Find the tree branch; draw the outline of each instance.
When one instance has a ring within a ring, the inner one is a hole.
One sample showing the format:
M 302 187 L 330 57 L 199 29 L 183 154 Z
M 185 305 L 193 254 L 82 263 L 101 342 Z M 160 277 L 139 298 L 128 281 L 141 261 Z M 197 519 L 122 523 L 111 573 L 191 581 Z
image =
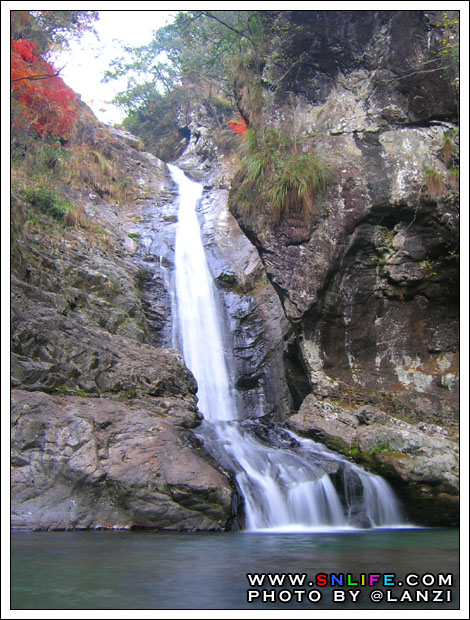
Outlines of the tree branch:
M 46 79 L 59 76 L 59 71 L 55 72 L 57 73 L 51 74 L 41 74 L 29 76 L 26 76 L 12 79 L 11 82 L 17 82 L 23 80 L 37 80 Z
M 393 82 L 393 81 L 405 79 L 414 75 L 424 73 L 429 73 L 444 70 L 452 67 L 452 65 L 446 65 L 431 69 L 427 69 L 417 70 L 411 73 L 396 77 L 385 80 L 382 81 L 386 82 Z
M 200 11 L 200 14 L 213 19 L 228 29 L 236 33 L 241 37 L 246 39 L 253 45 L 255 44 L 253 38 L 242 32 L 236 29 L 223 21 L 215 15 L 208 11 Z

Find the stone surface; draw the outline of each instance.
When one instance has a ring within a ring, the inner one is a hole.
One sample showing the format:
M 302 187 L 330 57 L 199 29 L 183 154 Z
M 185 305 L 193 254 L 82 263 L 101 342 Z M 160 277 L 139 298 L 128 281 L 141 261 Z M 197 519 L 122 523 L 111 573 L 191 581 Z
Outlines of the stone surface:
M 405 417 L 456 426 L 458 418 L 458 192 L 451 185 L 449 166 L 443 155 L 444 138 L 456 128 L 457 103 L 453 70 L 443 68 L 439 53 L 439 29 L 434 25 L 438 17 L 421 11 L 283 11 L 273 16 L 289 34 L 273 41 L 273 51 L 264 68 L 262 79 L 276 86 L 265 96 L 264 121 L 269 124 L 296 131 L 306 150 L 313 150 L 331 168 L 333 181 L 307 217 L 293 209 L 274 225 L 268 206 L 260 200 L 248 210 L 237 205 L 237 176 L 229 198 L 230 207 L 245 233 L 255 245 L 295 332 L 288 357 L 292 362 L 292 390 L 299 393 L 297 401 L 306 395 L 304 375 L 316 393 L 337 398 L 339 391 L 356 391 L 395 415 L 400 407 Z M 433 193 L 426 182 L 426 170 L 432 170 L 441 180 L 441 188 Z
M 108 398 L 99 399 L 52 395 L 13 390 L 11 402 L 12 424 L 11 438 L 12 460 L 12 526 L 16 528 L 50 529 L 115 528 L 142 527 L 164 529 L 225 529 L 230 518 L 232 490 L 225 477 L 204 460 L 191 445 L 191 438 L 185 430 L 199 423 L 194 406 L 181 398 L 165 397 L 121 401 Z
M 177 349 L 159 347 L 171 344 L 172 321 L 169 287 L 164 270 L 172 255 L 168 240 L 174 237 L 175 214 L 167 211 L 174 187 L 163 162 L 139 150 L 138 140 L 126 132 L 101 126 L 86 113 L 79 122 L 77 139 L 90 142 L 97 151 L 114 153 L 121 177 L 132 180 L 132 191 L 119 205 L 98 188 L 61 188 L 83 211 L 82 220 L 71 226 L 25 227 L 12 246 L 11 308 L 12 456 L 12 526 L 43 529 L 114 527 L 149 527 L 161 529 L 226 529 L 232 514 L 232 488 L 230 480 L 204 452 L 189 430 L 200 424 L 196 395 L 197 385 Z M 153 229 L 141 235 L 152 211 L 158 211 L 159 236 Z M 16 208 L 21 208 L 21 197 L 14 197 Z
M 257 197 L 249 209 L 236 198 L 240 177 L 234 176 L 228 204 L 244 232 L 257 248 L 269 278 L 278 293 L 292 328 L 286 334 L 285 366 L 294 404 L 298 408 L 308 394 L 339 415 L 321 419 L 322 438 L 334 437 L 340 447 L 354 444 L 380 432 L 371 424 L 364 435 L 349 422 L 350 410 L 370 405 L 392 418 L 414 425 L 426 423 L 420 436 L 427 461 L 411 451 L 380 469 L 386 477 L 403 479 L 406 490 L 431 512 L 425 496 L 434 498 L 442 522 L 455 521 L 455 511 L 448 508 L 455 499 L 455 461 L 441 460 L 438 448 L 432 449 L 424 442 L 429 428 L 437 425 L 454 433 L 458 424 L 458 298 L 459 198 L 444 151 L 445 138 L 458 130 L 458 91 L 457 66 L 445 65 L 440 47 L 439 12 L 409 11 L 274 11 L 269 14 L 279 28 L 261 75 L 265 88 L 261 122 L 295 134 L 305 151 L 314 151 L 331 170 L 333 179 L 308 216 L 293 208 L 275 225 L 268 205 Z M 247 119 L 252 117 L 242 83 L 237 102 Z M 440 180 L 438 189 L 431 187 L 427 170 Z M 445 471 L 452 461 L 452 484 Z M 298 413 L 289 423 L 302 426 Z
M 13 337 L 11 370 L 13 386 L 34 391 L 38 390 L 52 392 L 81 390 L 94 395 L 111 392 L 116 393 L 154 395 L 177 395 L 192 398 L 197 389 L 195 380 L 185 367 L 180 353 L 174 350 L 158 349 L 131 339 L 122 337 L 87 324 L 80 315 L 75 316 L 59 294 L 48 293 L 19 281 L 12 280 L 12 329 Z
M 203 237 L 209 266 L 217 287 L 226 319 L 225 336 L 231 381 L 235 388 L 241 417 L 257 417 L 271 414 L 280 419 L 290 412 L 290 396 L 287 388 L 283 358 L 283 341 L 288 325 L 278 297 L 267 277 L 264 267 L 256 250 L 243 233 L 227 206 L 228 191 L 217 186 L 224 170 L 216 167 L 213 176 L 214 187 L 203 196 L 199 209 Z
M 239 209 L 232 190 L 227 198 L 236 223 L 226 209 L 228 186 L 238 184 L 234 162 L 223 154 L 215 138 L 221 122 L 203 104 L 181 106 L 176 116 L 184 152 L 178 163 L 214 192 L 212 202 L 199 206 L 207 217 L 203 232 L 209 245 L 209 264 L 228 315 L 226 345 L 236 352 L 231 372 L 243 410 L 248 417 L 267 412 L 285 418 L 291 406 L 301 411 L 288 419 L 290 427 L 322 441 L 389 478 L 419 524 L 454 525 L 457 519 L 457 469 L 455 437 L 458 418 L 458 195 L 442 151 L 445 135 L 457 127 L 455 70 L 442 71 L 439 62 L 438 11 L 273 11 L 285 38 L 273 40 L 261 77 L 266 89 L 266 123 L 297 128 L 307 150 L 315 150 L 333 171 L 333 181 L 307 218 L 295 208 L 275 226 L 268 205 L 257 202 L 249 212 Z M 130 526 L 215 529 L 226 527 L 230 516 L 228 479 L 191 443 L 188 428 L 197 424 L 194 381 L 176 350 L 155 348 L 175 344 L 171 291 L 175 221 L 174 188 L 163 163 L 139 150 L 139 143 L 128 133 L 107 128 L 109 143 L 96 137 L 103 129 L 89 120 L 80 124 L 77 140 L 90 141 L 118 153 L 127 177 L 132 179 L 132 196 L 124 205 L 113 204 L 99 186 L 92 194 L 69 190 L 82 203 L 86 215 L 106 232 L 100 237 L 73 228 L 59 236 L 34 233 L 14 245 L 12 265 L 12 377 L 16 392 L 13 424 L 15 522 L 30 527 L 63 527 Z M 432 192 L 426 181 L 426 168 L 441 176 L 442 187 Z M 126 450 L 138 464 L 135 469 L 121 457 Z M 237 104 L 249 115 L 241 92 Z M 47 497 L 57 509 L 54 518 Z

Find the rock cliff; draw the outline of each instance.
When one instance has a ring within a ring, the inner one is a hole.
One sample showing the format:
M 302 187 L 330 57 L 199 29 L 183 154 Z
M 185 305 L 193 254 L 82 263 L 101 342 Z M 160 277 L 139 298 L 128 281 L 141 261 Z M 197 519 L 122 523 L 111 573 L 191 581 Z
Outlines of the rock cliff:
M 302 407 L 288 424 L 314 437 L 336 439 L 336 445 L 356 458 L 361 456 L 382 473 L 407 482 L 406 503 L 427 502 L 430 495 L 447 501 L 450 522 L 456 519 L 457 468 L 455 436 L 458 419 L 458 188 L 450 170 L 459 146 L 448 139 L 458 134 L 455 66 L 443 60 L 437 14 L 415 11 L 287 11 L 274 15 L 281 34 L 274 44 L 261 75 L 266 92 L 263 118 L 279 127 L 288 126 L 328 164 L 333 176 L 326 193 L 307 217 L 293 209 L 276 225 L 267 204 L 258 201 L 250 210 L 241 207 L 235 186 L 230 195 L 230 205 L 241 226 L 257 248 L 268 275 L 280 297 L 293 334 L 286 358 L 291 390 Z M 421 455 L 440 465 L 440 473 L 419 465 Z M 404 433 L 414 438 L 411 453 L 397 437 Z M 373 407 L 366 426 L 359 426 L 364 406 Z M 242 88 L 238 102 L 247 117 L 251 114 Z M 440 522 L 429 513 L 428 523 Z

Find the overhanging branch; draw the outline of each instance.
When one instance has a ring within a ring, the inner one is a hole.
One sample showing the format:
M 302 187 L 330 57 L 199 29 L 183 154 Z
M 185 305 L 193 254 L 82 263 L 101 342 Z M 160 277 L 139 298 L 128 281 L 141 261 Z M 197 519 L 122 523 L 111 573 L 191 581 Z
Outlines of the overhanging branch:
M 55 72 L 57 73 L 51 74 L 41 74 L 29 76 L 26 76 L 12 79 L 11 82 L 17 82 L 23 80 L 36 80 L 47 79 L 60 76 L 59 75 L 59 71 Z

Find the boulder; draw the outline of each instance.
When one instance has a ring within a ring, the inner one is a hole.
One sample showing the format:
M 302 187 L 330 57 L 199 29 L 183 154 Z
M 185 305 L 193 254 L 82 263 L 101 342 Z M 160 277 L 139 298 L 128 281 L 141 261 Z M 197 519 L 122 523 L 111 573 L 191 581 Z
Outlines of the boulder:
M 182 398 L 168 397 L 131 399 L 123 401 L 111 398 L 85 398 L 14 390 L 11 397 L 12 501 L 11 525 L 15 528 L 42 529 L 131 528 L 182 529 L 189 530 L 226 529 L 231 517 L 232 489 L 227 479 L 204 459 L 191 444 L 191 437 L 186 430 L 200 423 L 195 408 Z

